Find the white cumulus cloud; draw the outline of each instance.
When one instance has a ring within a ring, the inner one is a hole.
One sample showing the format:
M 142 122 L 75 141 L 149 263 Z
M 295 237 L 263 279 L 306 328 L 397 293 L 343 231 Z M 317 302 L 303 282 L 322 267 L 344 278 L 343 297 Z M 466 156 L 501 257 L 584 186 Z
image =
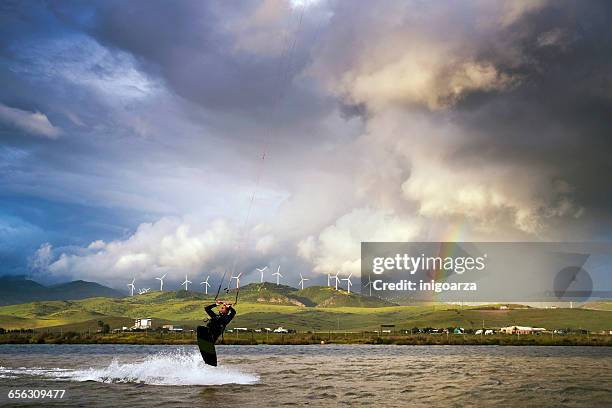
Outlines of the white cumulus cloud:
M 95 241 L 77 253 L 62 253 L 57 260 L 49 265 L 48 271 L 59 276 L 68 276 L 86 278 L 100 282 L 112 282 L 129 277 L 144 278 L 151 279 L 159 274 L 168 273 L 170 277 L 178 277 L 186 273 L 198 273 L 204 268 L 212 268 L 223 263 L 224 257 L 231 257 L 236 239 L 235 227 L 225 221 L 219 220 L 203 225 L 188 219 L 165 217 L 156 222 L 141 224 L 131 236 L 123 240 L 117 240 L 106 243 L 102 241 Z
M 421 225 L 418 219 L 406 218 L 389 211 L 366 208 L 360 208 L 342 216 L 333 224 L 324 229 L 318 236 L 310 236 L 298 243 L 298 254 L 312 263 L 315 272 L 322 273 L 340 272 L 358 274 L 360 273 L 360 247 L 362 241 L 371 241 L 388 242 L 413 240 L 420 233 Z

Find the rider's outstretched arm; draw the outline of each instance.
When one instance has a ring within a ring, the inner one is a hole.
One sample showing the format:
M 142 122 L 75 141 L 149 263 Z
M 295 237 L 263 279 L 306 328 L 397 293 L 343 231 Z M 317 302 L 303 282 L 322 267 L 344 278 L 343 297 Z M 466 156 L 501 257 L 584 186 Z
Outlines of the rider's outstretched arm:
M 205 310 L 208 315 L 212 318 L 216 317 L 216 315 L 214 311 L 212 309 L 216 307 L 218 305 L 215 303 L 210 305 L 209 305 L 205 307 Z

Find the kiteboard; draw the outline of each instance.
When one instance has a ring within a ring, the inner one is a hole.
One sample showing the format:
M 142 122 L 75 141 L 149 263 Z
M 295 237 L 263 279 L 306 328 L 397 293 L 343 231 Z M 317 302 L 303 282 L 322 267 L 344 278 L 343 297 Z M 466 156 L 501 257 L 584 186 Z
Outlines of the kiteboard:
M 215 344 L 213 337 L 209 330 L 207 326 L 197 326 L 197 343 L 205 364 L 213 366 L 217 366 L 217 357 L 216 353 Z

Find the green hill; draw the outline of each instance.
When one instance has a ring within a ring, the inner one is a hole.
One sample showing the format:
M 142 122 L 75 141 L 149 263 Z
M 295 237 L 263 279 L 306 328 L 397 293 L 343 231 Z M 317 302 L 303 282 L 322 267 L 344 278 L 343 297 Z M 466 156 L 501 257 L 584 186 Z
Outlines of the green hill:
M 550 328 L 581 328 L 596 331 L 612 329 L 612 311 L 583 309 L 551 309 L 521 308 L 502 310 L 498 308 L 482 306 L 462 308 L 456 305 L 431 305 L 371 307 L 368 303 L 371 299 L 357 294 L 336 291 L 323 287 L 306 288 L 303 292 L 289 287 L 270 288 L 259 290 L 254 286 L 242 288 L 240 301 L 236 307 L 238 314 L 230 326 L 256 328 L 281 326 L 298 330 L 347 330 L 351 331 L 376 330 L 383 324 L 394 324 L 397 328 L 428 327 L 454 327 L 475 328 L 513 325 L 523 325 Z M 178 324 L 190 329 L 201 323 L 205 317 L 204 306 L 214 299 L 199 293 L 180 291 L 176 292 L 155 292 L 121 299 L 109 298 L 94 298 L 72 301 L 58 301 L 36 302 L 0 307 L 0 327 L 7 329 L 32 328 L 47 328 L 51 330 L 97 330 L 97 323 L 100 319 L 114 328 L 132 325 L 135 318 L 150 317 L 154 319 L 154 326 L 165 324 Z M 261 297 L 268 299 L 275 299 L 280 296 L 287 297 L 281 302 L 258 301 Z M 297 299 L 303 304 L 312 303 L 315 307 L 301 306 L 290 302 Z M 351 306 L 359 302 L 363 303 L 362 307 Z M 341 306 L 345 299 L 350 306 Z M 326 307 L 332 301 L 334 307 Z
M 240 289 L 239 298 L 239 302 L 252 303 L 263 303 L 279 305 L 306 307 L 377 307 L 392 306 L 395 304 L 376 298 L 363 296 L 358 293 L 349 293 L 344 290 L 335 290 L 334 288 L 325 286 L 312 286 L 301 290 L 285 285 L 278 285 L 268 282 L 262 283 L 254 283 L 246 285 Z M 236 290 L 232 290 L 225 294 L 221 294 L 222 298 L 232 301 L 235 299 Z
M 268 282 L 262 283 L 251 283 L 240 288 L 239 298 L 239 302 L 260 303 L 267 303 L 281 305 L 291 305 L 303 307 L 308 306 L 316 306 L 308 300 L 295 295 L 297 289 L 284 285 L 278 285 Z M 232 290 L 226 294 L 222 293 L 221 296 L 224 300 L 234 301 L 236 294 L 236 290 Z
M 604 301 L 599 301 L 589 302 L 581 306 L 581 308 L 585 309 L 600 310 L 608 311 L 612 311 L 612 301 L 608 300 L 602 300 Z
M 314 286 L 293 292 L 298 296 L 307 299 L 318 307 L 377 307 L 394 306 L 394 304 L 375 297 L 362 296 L 358 293 L 352 292 L 350 293 L 344 290 L 335 290 L 334 288 L 325 286 Z

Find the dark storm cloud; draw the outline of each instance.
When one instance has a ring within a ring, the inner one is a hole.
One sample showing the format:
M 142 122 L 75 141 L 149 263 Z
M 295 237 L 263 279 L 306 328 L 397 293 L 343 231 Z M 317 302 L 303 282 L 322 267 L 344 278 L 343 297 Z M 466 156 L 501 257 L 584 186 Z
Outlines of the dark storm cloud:
M 317 63 L 325 76 L 337 84 L 351 81 L 352 87 L 340 88 L 340 95 L 370 111 L 370 117 L 398 106 L 409 112 L 421 111 L 433 121 L 452 124 L 458 128 L 454 141 L 431 139 L 431 146 L 441 142 L 440 151 L 445 152 L 443 166 L 456 170 L 496 163 L 531 171 L 535 178 L 547 173 L 549 187 L 562 181 L 571 185 L 571 195 L 577 204 L 594 212 L 597 219 L 610 210 L 611 185 L 603 185 L 597 175 L 610 173 L 612 148 L 609 132 L 612 124 L 612 48 L 611 7 L 609 2 L 523 2 L 491 3 L 474 1 L 455 5 L 449 3 L 409 4 L 397 2 L 386 2 L 377 10 L 334 2 L 334 16 Z M 403 83 L 428 71 L 435 80 L 415 90 L 421 83 Z M 469 74 L 475 66 L 480 77 Z M 462 90 L 454 94 L 453 86 Z
M 55 4 L 54 10 L 60 18 L 83 29 L 102 44 L 128 52 L 137 58 L 142 68 L 154 75 L 160 75 L 177 94 L 209 110 L 229 112 L 269 119 L 271 110 L 277 110 L 281 95 L 285 98 L 284 104 L 293 108 L 283 110 L 282 115 L 276 115 L 276 120 L 283 122 L 293 121 L 293 125 L 303 117 L 322 114 L 323 107 L 315 87 L 307 81 L 295 84 L 293 80 L 311 60 L 312 41 L 318 22 L 307 17 L 298 19 L 286 5 L 279 15 L 270 17 L 271 26 L 266 34 L 272 40 L 266 50 L 243 48 L 238 37 L 249 35 L 238 31 L 241 24 L 248 25 L 261 3 L 252 1 L 235 4 L 221 4 L 212 2 L 186 1 L 176 3 L 143 1 L 125 2 L 97 2 L 87 12 L 79 8 L 77 13 L 64 3 Z
M 611 210 L 612 185 L 602 182 L 598 175 L 611 173 L 612 169 L 612 140 L 609 133 L 612 128 L 612 27 L 612 5 L 608 2 L 551 2 L 547 7 L 527 15 L 499 33 L 484 44 L 480 57 L 495 61 L 500 70 L 518 78 L 517 84 L 509 92 L 467 95 L 456 107 L 455 117 L 461 124 L 479 136 L 465 145 L 455 158 L 459 166 L 465 156 L 483 156 L 490 160 L 521 163 L 539 168 L 549 167 L 555 169 L 559 177 L 575 187 L 573 193 L 578 203 L 594 211 L 597 218 Z M 512 58 L 507 57 L 508 50 L 512 50 Z M 606 215 L 606 223 L 611 222 Z

